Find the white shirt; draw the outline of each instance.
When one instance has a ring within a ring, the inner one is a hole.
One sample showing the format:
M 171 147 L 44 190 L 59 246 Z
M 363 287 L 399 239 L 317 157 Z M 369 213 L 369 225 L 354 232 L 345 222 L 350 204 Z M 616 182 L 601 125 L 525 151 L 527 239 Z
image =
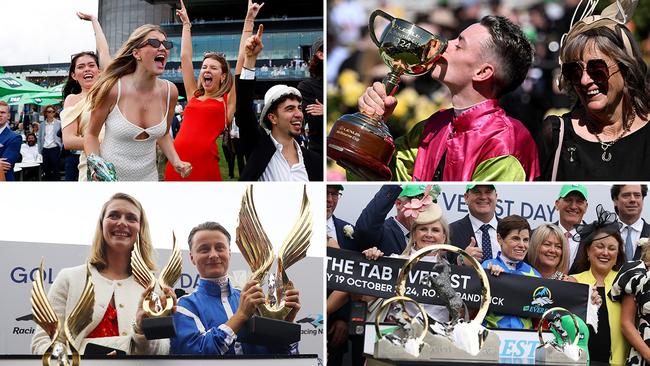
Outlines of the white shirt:
M 483 245 L 482 241 L 482 237 L 483 233 L 480 228 L 485 224 L 488 224 L 490 227 L 488 231 L 490 237 L 490 241 L 492 252 L 492 258 L 483 258 L 486 259 L 491 259 L 496 258 L 498 252 L 502 250 L 497 240 L 496 229 L 498 222 L 495 214 L 489 222 L 485 223 L 475 217 L 470 213 L 469 217 L 477 244 L 480 249 Z M 465 245 L 469 245 L 469 243 L 459 243 Z
M 571 268 L 576 258 L 579 245 L 579 242 L 578 242 L 573 239 L 575 234 L 577 233 L 575 228 L 573 228 L 569 231 L 567 231 L 558 221 L 558 225 L 561 229 L 563 236 L 564 234 L 566 238 L 566 233 L 569 232 L 570 236 L 567 240 L 567 241 L 569 245 L 570 256 L 569 261 L 568 268 Z
M 283 145 L 278 142 L 269 134 L 271 140 L 275 146 L 276 150 L 259 180 L 260 181 L 300 181 L 305 182 L 309 181 L 301 150 L 296 141 L 292 139 L 292 142 L 298 154 L 298 162 L 291 166 L 282 154 L 283 149 Z
M 28 144 L 24 143 L 21 146 L 20 153 L 22 157 L 22 162 L 42 162 L 42 157 L 38 149 L 38 145 L 29 146 Z
M 57 145 L 55 141 L 54 128 L 54 121 L 50 122 L 45 121 L 45 131 L 43 144 L 43 148 L 50 148 L 57 147 Z
M 5 127 L 6 129 L 8 125 L 8 121 L 3 127 L 0 127 L 0 134 L 2 134 L 5 129 Z
M 333 216 L 330 216 L 327 220 L 327 236 L 332 238 L 336 240 L 338 242 L 337 234 L 336 231 L 333 219 Z
M 624 247 L 625 249 L 625 244 L 628 232 L 631 228 L 631 237 L 634 249 L 635 247 L 636 249 L 638 241 L 640 238 L 644 223 L 642 218 L 640 216 L 639 219 L 631 225 L 628 225 L 622 222 L 620 223 L 623 225 L 620 230 L 621 235 L 624 243 Z

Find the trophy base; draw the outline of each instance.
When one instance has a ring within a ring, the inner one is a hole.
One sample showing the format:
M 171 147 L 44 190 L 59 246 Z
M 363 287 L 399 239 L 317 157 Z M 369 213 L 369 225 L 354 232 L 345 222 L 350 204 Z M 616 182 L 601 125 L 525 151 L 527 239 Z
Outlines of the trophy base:
M 390 180 L 392 175 L 388 165 L 395 150 L 393 139 L 383 122 L 378 123 L 363 113 L 358 112 L 353 114 L 343 115 L 335 122 L 327 138 L 327 156 L 336 161 L 339 165 L 366 180 L 379 180 L 383 181 Z
M 251 344 L 280 347 L 284 347 L 296 342 L 300 342 L 300 332 L 301 328 L 299 324 L 289 322 L 285 321 L 257 316 L 252 316 L 240 330 L 237 336 L 238 341 Z
M 405 360 L 421 360 L 425 359 L 423 355 L 426 354 L 431 354 L 430 346 L 428 344 L 424 343 L 421 350 L 419 355 L 415 355 L 410 353 L 406 351 L 404 346 L 398 345 L 384 338 L 382 338 L 375 343 L 374 357 L 378 359 Z
M 580 350 L 580 356 L 578 360 L 574 360 L 562 352 L 550 345 L 547 344 L 542 347 L 537 348 L 535 352 L 535 361 L 540 363 L 549 364 L 556 364 L 560 365 L 573 364 L 586 364 L 588 363 L 586 352 Z
M 162 317 L 156 317 L 144 318 L 142 321 L 141 328 L 143 333 L 148 340 L 160 339 L 170 338 L 175 336 L 176 332 L 175 327 L 172 316 L 164 316 Z
M 497 334 L 493 332 L 489 332 L 483 343 L 479 352 L 475 356 L 456 346 L 451 339 L 437 334 L 427 333 L 424 339 L 424 345 L 419 355 L 415 356 L 405 351 L 404 347 L 401 347 L 383 338 L 375 343 L 374 357 L 380 359 L 405 360 L 426 360 L 433 361 L 438 360 L 461 361 L 473 361 L 498 362 L 499 358 L 500 339 Z M 417 334 L 421 328 L 419 324 L 414 325 Z

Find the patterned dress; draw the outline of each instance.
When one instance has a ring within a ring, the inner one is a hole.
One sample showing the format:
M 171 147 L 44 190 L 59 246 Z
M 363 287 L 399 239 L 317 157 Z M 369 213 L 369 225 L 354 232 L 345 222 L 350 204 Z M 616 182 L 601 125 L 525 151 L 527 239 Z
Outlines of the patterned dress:
M 614 301 L 621 301 L 625 294 L 634 295 L 637 305 L 638 330 L 647 345 L 650 346 L 650 274 L 645 264 L 641 261 L 633 261 L 625 264 L 620 270 L 614 281 L 609 297 Z M 625 365 L 649 365 L 635 348 L 631 348 Z

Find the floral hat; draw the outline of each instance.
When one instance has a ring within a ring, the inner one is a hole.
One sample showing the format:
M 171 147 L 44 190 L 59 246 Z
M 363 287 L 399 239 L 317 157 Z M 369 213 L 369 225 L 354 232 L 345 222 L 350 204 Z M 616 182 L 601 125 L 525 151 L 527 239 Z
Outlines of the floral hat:
M 441 191 L 439 185 L 426 185 L 421 192 L 421 197 L 412 197 L 407 203 L 403 205 L 401 209 L 405 217 L 412 217 L 415 224 L 426 224 L 434 222 L 438 220 L 442 217 L 442 209 L 437 203 L 437 198 Z

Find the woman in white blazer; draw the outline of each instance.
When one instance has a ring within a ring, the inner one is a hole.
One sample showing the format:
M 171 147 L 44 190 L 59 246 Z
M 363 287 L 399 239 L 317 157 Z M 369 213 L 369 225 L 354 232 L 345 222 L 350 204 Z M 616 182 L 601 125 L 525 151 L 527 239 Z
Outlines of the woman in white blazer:
M 142 335 L 140 326 L 142 319 L 146 316 L 141 307 L 143 295 L 145 289 L 136 282 L 131 272 L 131 252 L 139 234 L 140 240 L 140 251 L 149 268 L 155 269 L 155 263 L 152 259 L 154 252 L 145 213 L 141 205 L 135 198 L 123 193 L 116 193 L 104 204 L 98 222 L 89 258 L 90 269 L 95 289 L 95 298 L 92 321 L 78 336 L 75 342 L 83 352 L 89 342 L 133 354 L 168 354 L 169 346 L 169 339 L 149 341 Z M 61 323 L 64 322 L 79 300 L 85 281 L 86 264 L 61 270 L 48 292 L 48 298 Z M 50 338 L 40 327 L 33 336 L 31 347 L 34 354 L 44 354 L 50 343 Z M 175 299 L 172 291 L 168 287 L 165 291 Z

